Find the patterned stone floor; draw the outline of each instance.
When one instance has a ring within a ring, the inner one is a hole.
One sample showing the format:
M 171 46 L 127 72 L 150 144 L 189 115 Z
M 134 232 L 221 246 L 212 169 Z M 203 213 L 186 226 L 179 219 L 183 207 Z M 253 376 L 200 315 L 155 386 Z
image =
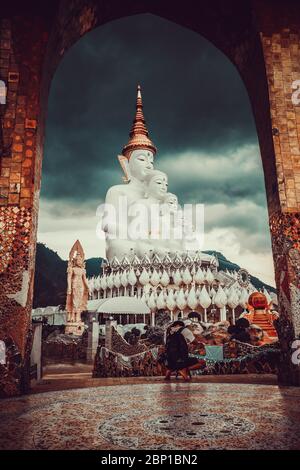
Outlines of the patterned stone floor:
M 119 385 L 41 393 L 18 398 L 0 401 L 0 449 L 161 449 L 165 450 L 222 449 L 300 449 L 300 389 L 291 387 L 280 388 L 276 385 L 264 385 L 252 384 L 159 382 L 161 383 L 143 384 Z

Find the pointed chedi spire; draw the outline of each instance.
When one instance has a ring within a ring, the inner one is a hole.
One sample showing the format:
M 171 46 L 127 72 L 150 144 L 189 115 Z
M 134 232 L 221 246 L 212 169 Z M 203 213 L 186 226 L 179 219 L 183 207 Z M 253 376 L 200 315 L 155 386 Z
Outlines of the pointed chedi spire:
M 141 88 L 138 84 L 137 91 L 136 112 L 135 117 L 130 134 L 130 138 L 127 144 L 123 147 L 122 154 L 129 159 L 132 151 L 139 149 L 148 149 L 155 155 L 157 150 L 151 140 L 150 140 L 143 113 L 143 105 L 142 103 Z

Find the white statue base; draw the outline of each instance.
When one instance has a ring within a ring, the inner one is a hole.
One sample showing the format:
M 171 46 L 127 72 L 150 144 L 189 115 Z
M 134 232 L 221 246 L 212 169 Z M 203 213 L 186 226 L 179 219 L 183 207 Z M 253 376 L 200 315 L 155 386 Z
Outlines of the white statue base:
M 72 334 L 76 336 L 81 336 L 83 333 L 85 329 L 85 325 L 84 322 L 69 322 L 66 324 L 65 333 L 66 334 Z

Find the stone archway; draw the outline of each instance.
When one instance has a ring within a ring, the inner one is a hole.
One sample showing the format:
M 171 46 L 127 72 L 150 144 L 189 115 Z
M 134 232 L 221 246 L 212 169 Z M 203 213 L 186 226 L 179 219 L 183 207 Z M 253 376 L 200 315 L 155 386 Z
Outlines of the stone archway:
M 9 345 L 8 352 L 12 357 L 10 370 L 4 368 L 4 374 L 0 381 L 1 396 L 20 394 L 28 388 L 28 359 L 31 339 L 30 330 L 30 315 L 32 303 L 37 222 L 45 121 L 49 88 L 54 71 L 67 49 L 88 31 L 111 20 L 140 13 L 153 13 L 200 33 L 226 54 L 237 68 L 247 88 L 255 118 L 263 163 L 277 287 L 279 295 L 281 317 L 279 326 L 282 351 L 279 377 L 280 383 L 300 385 L 300 367 L 291 363 L 292 341 L 300 335 L 300 158 L 300 103 L 292 99 L 292 83 L 300 78 L 300 12 L 295 1 L 248 0 L 243 2 L 214 0 L 199 6 L 188 0 L 183 6 L 175 5 L 172 1 L 154 2 L 148 0 L 113 2 L 106 0 L 57 0 L 42 6 L 32 0 L 23 7 L 12 1 L 1 10 L 0 77 L 7 86 L 7 104 L 0 104 L 1 131 L 0 136 L 1 162 L 0 192 L 0 337 Z

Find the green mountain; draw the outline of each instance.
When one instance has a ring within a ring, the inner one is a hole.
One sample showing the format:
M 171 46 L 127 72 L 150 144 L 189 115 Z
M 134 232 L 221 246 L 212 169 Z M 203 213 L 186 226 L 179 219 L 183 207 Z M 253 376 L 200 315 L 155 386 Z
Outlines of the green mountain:
M 66 274 L 67 268 L 67 261 L 61 259 L 58 254 L 41 243 L 37 243 L 36 262 L 34 289 L 34 295 L 33 308 L 54 305 L 65 305 L 66 300 L 67 278 Z M 100 273 L 102 258 L 89 258 L 86 262 L 87 277 L 98 276 Z M 217 256 L 221 269 L 238 270 L 239 266 L 231 262 L 224 257 L 220 252 L 206 251 L 207 254 L 213 254 Z M 251 280 L 254 286 L 259 289 L 264 287 L 270 291 L 276 292 L 275 288 L 264 283 L 255 277 L 251 276 Z
M 100 273 L 102 258 L 91 258 L 86 260 L 86 265 L 87 277 L 98 276 Z
M 37 243 L 35 272 L 33 308 L 51 305 L 56 305 L 65 304 L 67 284 L 66 274 L 67 266 L 67 261 L 63 261 L 56 252 L 48 248 L 43 244 Z
M 219 266 L 221 270 L 225 270 L 228 269 L 229 271 L 234 270 L 239 270 L 240 266 L 228 260 L 222 253 L 209 250 L 207 251 L 203 251 L 203 253 L 216 256 L 219 262 Z M 276 294 L 276 288 L 265 283 L 258 278 L 254 276 L 250 275 L 251 281 L 252 283 L 257 289 L 261 289 L 265 287 L 268 291 L 275 292 Z

